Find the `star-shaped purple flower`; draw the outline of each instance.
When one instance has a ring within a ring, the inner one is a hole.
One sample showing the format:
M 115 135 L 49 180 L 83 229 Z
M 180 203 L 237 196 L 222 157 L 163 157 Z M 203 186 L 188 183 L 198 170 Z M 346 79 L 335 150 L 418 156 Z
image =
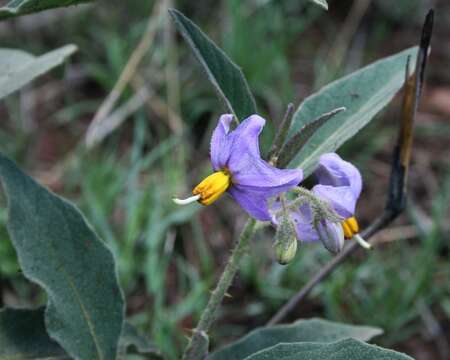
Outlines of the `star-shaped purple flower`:
M 325 219 L 321 219 L 315 226 L 313 223 L 313 214 L 309 204 L 304 204 L 294 211 L 290 211 L 289 215 L 294 223 L 298 240 L 306 242 L 312 242 L 321 241 L 327 249 L 334 253 L 338 252 L 342 249 L 344 238 L 350 238 L 358 232 L 358 224 L 354 216 L 356 204 L 362 189 L 362 178 L 357 168 L 349 162 L 343 160 L 336 153 L 327 153 L 320 157 L 318 166 L 314 173 L 319 183 L 313 187 L 312 191 L 318 198 L 327 202 L 337 214 L 343 218 L 342 223 L 335 223 Z M 272 221 L 276 227 L 278 220 L 272 216 Z M 279 210 L 279 205 L 275 205 Z
M 227 191 L 249 215 L 258 220 L 267 221 L 271 218 L 268 207 L 268 199 L 288 190 L 300 183 L 303 177 L 302 171 L 298 169 L 277 169 L 261 158 L 258 139 L 265 123 L 264 119 L 257 115 L 252 115 L 240 123 L 234 130 L 230 131 L 230 125 L 233 120 L 233 115 L 225 114 L 220 117 L 219 122 L 212 135 L 210 152 L 212 167 L 215 172 L 202 181 L 193 191 L 194 199 L 205 205 L 214 202 L 223 192 Z
M 212 136 L 211 145 L 211 160 L 214 171 L 226 169 L 231 173 L 231 185 L 228 191 L 239 204 L 245 210 L 253 217 L 259 220 L 266 221 L 271 218 L 268 210 L 267 199 L 286 191 L 300 183 L 303 177 L 302 170 L 277 169 L 261 158 L 258 139 L 266 121 L 258 115 L 253 115 L 244 120 L 236 129 L 230 132 L 230 126 L 234 115 L 226 114 L 220 117 L 219 122 Z

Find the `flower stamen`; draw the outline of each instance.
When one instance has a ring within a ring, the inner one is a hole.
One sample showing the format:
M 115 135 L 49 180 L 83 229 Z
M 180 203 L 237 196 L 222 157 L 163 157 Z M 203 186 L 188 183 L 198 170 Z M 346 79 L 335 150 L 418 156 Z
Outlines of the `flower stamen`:
M 229 172 L 225 170 L 221 170 L 223 171 L 218 171 L 208 176 L 195 187 L 192 192 L 194 195 L 199 196 L 198 201 L 203 205 L 210 205 L 215 201 L 228 189 L 231 184 L 231 177 Z
M 359 231 L 359 225 L 355 217 L 350 217 L 352 218 L 348 218 L 341 223 L 342 227 L 343 227 L 345 239 L 350 239 L 354 237 Z
M 359 232 L 359 225 L 355 217 L 351 217 L 342 222 L 341 224 L 344 231 L 344 236 L 346 240 L 352 239 L 358 242 L 359 245 L 366 249 L 371 249 L 372 245 L 366 241 L 358 234 Z

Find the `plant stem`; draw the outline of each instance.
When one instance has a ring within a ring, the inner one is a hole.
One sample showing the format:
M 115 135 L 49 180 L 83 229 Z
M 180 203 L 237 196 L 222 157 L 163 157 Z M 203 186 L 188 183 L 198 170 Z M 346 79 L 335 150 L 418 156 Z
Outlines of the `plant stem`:
M 219 307 L 238 269 L 239 263 L 246 251 L 246 248 L 255 231 L 256 220 L 250 218 L 247 222 L 230 257 L 216 286 L 210 297 L 207 305 L 203 312 L 196 328 L 194 329 L 193 334 L 183 355 L 183 360 L 201 360 L 206 354 L 199 354 L 197 349 L 204 346 L 206 335 L 215 319 L 216 314 Z

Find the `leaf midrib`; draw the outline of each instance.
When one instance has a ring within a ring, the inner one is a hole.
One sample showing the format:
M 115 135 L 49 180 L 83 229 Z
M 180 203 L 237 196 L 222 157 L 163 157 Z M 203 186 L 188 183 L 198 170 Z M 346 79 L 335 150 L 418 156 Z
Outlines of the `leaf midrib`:
M 91 334 L 97 353 L 99 359 L 102 360 L 103 356 L 97 337 L 95 332 L 95 328 L 92 322 L 90 315 L 86 309 L 73 280 L 58 256 L 54 246 L 53 240 L 49 244 L 52 254 L 54 258 L 59 265 L 67 282 L 75 295 L 77 302 L 79 305 L 82 312 L 84 318 L 89 329 L 89 333 Z M 57 207 L 56 207 L 51 200 L 49 203 L 51 207 L 59 213 L 62 218 L 64 222 L 64 227 L 65 231 L 69 233 L 69 238 L 71 232 L 67 231 L 69 227 L 67 223 L 66 218 L 61 210 Z M 56 195 L 52 195 L 56 197 L 66 205 L 71 206 L 71 205 L 67 203 L 61 198 Z

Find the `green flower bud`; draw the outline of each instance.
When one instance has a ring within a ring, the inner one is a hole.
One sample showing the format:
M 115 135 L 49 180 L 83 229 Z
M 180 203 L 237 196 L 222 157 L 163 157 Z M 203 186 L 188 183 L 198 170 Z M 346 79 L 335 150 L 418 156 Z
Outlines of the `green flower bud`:
M 285 265 L 292 261 L 296 254 L 297 248 L 297 242 L 295 230 L 294 226 L 288 216 L 281 216 L 280 223 L 277 229 L 275 237 L 275 250 L 276 258 L 279 264 Z
M 298 242 L 296 238 L 291 238 L 286 244 L 278 243 L 275 244 L 276 258 L 278 263 L 282 265 L 286 265 L 292 261 L 296 254 L 297 248 L 297 242 Z

